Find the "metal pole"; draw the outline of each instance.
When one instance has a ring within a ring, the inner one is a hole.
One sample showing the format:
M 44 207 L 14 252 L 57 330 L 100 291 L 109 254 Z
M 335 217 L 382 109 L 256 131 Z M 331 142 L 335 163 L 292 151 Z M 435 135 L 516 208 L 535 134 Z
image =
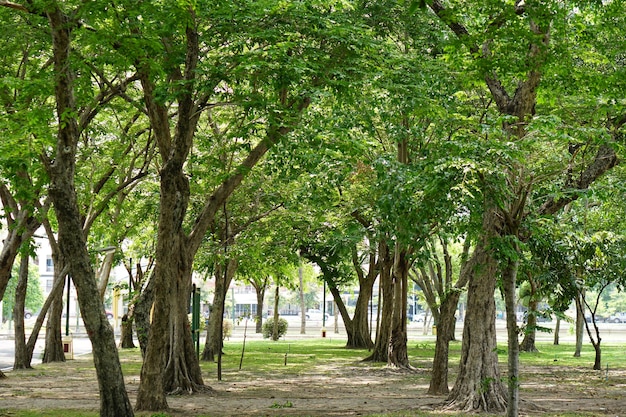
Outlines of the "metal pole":
M 325 328 L 326 320 L 325 318 L 326 314 L 326 282 L 324 279 L 323 292 L 323 308 L 322 312 L 323 314 L 322 318 L 323 322 L 322 321 L 323 328 Z
M 71 278 L 69 274 L 67 276 L 67 292 L 66 313 L 66 336 L 69 336 L 69 326 L 70 306 L 70 290 Z

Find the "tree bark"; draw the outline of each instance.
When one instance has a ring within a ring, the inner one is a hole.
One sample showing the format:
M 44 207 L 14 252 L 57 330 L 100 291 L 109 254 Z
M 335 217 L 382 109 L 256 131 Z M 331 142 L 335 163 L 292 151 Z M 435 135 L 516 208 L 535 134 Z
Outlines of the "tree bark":
M 575 348 L 574 357 L 581 357 L 584 333 L 585 319 L 584 306 L 581 300 L 581 296 L 577 295 L 575 299 L 576 305 L 576 311 L 575 334 Z
M 227 293 L 237 268 L 237 262 L 233 259 L 228 259 L 224 265 L 218 265 L 215 272 L 215 289 L 212 306 L 209 317 L 205 346 L 202 353 L 202 360 L 207 361 L 216 361 L 218 353 L 223 349 L 223 333 L 222 333 L 225 304 Z
M 477 245 L 465 271 L 470 274 L 466 315 L 462 343 L 462 350 L 459 374 L 455 384 L 447 400 L 447 408 L 469 412 L 479 411 L 502 412 L 506 409 L 506 395 L 500 379 L 498 364 L 495 324 L 495 302 L 494 295 L 496 280 L 497 263 L 490 250 L 490 241 L 497 229 L 497 215 L 492 207 L 486 210 L 483 219 L 483 234 Z
M 531 298 L 529 302 L 527 321 L 527 327 L 525 332 L 524 337 L 520 345 L 520 350 L 524 352 L 537 352 L 536 344 L 537 318 L 536 314 L 538 307 L 538 302 L 535 298 L 534 291 L 530 296 Z
M 557 316 L 556 321 L 554 333 L 553 345 L 559 345 L 559 337 L 561 320 L 559 316 L 558 318 Z
M 299 285 L 299 293 L 300 309 L 301 323 L 300 334 L 306 334 L 306 308 L 304 295 L 303 280 L 303 275 L 302 266 L 298 267 Z
M 267 285 L 267 280 L 264 280 L 263 285 L 256 285 L 253 283 L 255 289 L 257 301 L 257 309 L 255 321 L 256 323 L 255 332 L 259 334 L 262 333 L 264 304 L 265 292 Z
M 154 269 L 149 277 L 145 288 L 141 291 L 134 309 L 135 325 L 138 340 L 142 354 L 142 357 L 145 358 L 149 337 L 151 322 L 151 312 L 154 305 L 155 294 L 154 293 Z
M 73 95 L 73 83 L 74 75 L 71 71 L 70 54 L 73 49 L 71 43 L 71 31 L 72 25 L 56 3 L 50 3 L 46 12 L 50 26 L 52 36 L 55 79 L 56 114 L 59 119 L 55 157 L 52 162 L 44 155 L 46 169 L 50 178 L 49 193 L 54 206 L 58 223 L 58 242 L 61 256 L 68 265 L 75 285 L 84 324 L 92 345 L 93 356 L 100 392 L 100 416 L 111 417 L 133 416 L 133 410 L 127 395 L 112 328 L 107 320 L 100 296 L 82 228 L 74 182 L 77 143 L 79 136 L 77 121 L 72 115 L 76 114 L 76 106 Z
M 120 347 L 126 349 L 131 348 L 135 348 L 133 336 L 133 319 L 132 308 L 133 307 L 129 308 L 129 313 L 123 315 L 121 321 L 121 338 Z
M 397 245 L 395 256 L 393 272 L 393 304 L 392 325 L 389 344 L 388 360 L 387 362 L 389 366 L 405 369 L 411 369 L 408 357 L 407 340 L 407 309 L 408 279 L 409 261 L 405 250 L 400 250 L 399 245 Z
M 382 240 L 379 242 L 380 272 L 379 278 L 382 297 L 382 310 L 381 307 L 381 300 L 379 300 L 378 310 L 380 319 L 378 325 L 378 329 L 373 349 L 371 354 L 363 361 L 388 362 L 389 344 L 393 311 L 393 286 L 391 272 L 393 264 L 393 257 L 386 242 Z
M 20 262 L 18 282 L 15 291 L 15 300 L 13 313 L 15 328 L 15 352 L 13 369 L 22 369 L 31 368 L 26 345 L 24 319 L 25 303 L 28 281 L 29 257 L 26 253 L 22 253 Z
M 519 342 L 519 329 L 517 325 L 516 305 L 516 296 L 515 292 L 519 262 L 517 259 L 509 259 L 507 262 L 502 274 L 503 286 L 505 297 L 508 344 L 508 382 L 507 417 L 517 417 L 519 413 L 519 353 L 520 349 Z M 514 251 L 519 252 L 517 245 L 514 245 Z
M 278 309 L 279 311 L 280 286 L 276 285 L 274 302 L 273 321 L 273 326 L 271 339 L 276 342 L 279 338 L 279 333 L 278 329 L 279 325 L 278 320 L 279 322 L 279 314 Z
M 435 354 L 433 360 L 433 366 L 428 394 L 437 395 L 449 393 L 448 378 L 449 346 L 449 342 L 454 339 L 454 335 L 456 320 L 455 315 L 461 293 L 459 290 L 453 290 L 444 298 L 439 308 L 440 312 L 436 338 Z

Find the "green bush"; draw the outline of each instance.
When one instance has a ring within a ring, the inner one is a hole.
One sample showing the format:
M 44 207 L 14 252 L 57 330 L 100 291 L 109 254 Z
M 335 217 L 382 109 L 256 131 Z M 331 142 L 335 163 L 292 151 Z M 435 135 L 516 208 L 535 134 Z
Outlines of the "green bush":
M 272 336 L 274 324 L 274 318 L 268 318 L 263 324 L 262 328 L 263 338 L 271 338 Z M 288 322 L 283 318 L 279 318 L 278 323 L 278 338 L 282 337 L 287 331 L 288 326 Z

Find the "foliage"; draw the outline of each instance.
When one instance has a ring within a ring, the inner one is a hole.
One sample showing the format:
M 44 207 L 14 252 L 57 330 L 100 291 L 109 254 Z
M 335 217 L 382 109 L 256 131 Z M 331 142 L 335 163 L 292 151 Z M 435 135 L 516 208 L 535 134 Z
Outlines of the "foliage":
M 34 268 L 30 267 L 28 273 L 28 283 L 25 302 L 25 308 L 35 315 L 40 310 L 44 302 L 43 294 L 40 283 L 38 271 Z M 15 300 L 15 290 L 17 286 L 19 263 L 13 265 L 12 278 L 9 280 L 3 300 L 2 311 L 3 320 L 13 315 L 13 308 Z
M 274 325 L 274 321 L 273 317 L 268 317 L 263 324 L 262 331 L 263 337 L 267 339 L 272 337 Z M 280 338 L 286 334 L 288 328 L 288 324 L 287 320 L 283 318 L 278 318 L 278 338 Z

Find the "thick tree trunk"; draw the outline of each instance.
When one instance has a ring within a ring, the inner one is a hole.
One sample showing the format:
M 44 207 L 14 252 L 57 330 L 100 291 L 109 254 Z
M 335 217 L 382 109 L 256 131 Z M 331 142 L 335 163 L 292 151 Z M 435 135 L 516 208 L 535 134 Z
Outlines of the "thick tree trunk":
M 393 311 L 393 286 L 391 274 L 391 270 L 393 265 L 393 258 L 387 244 L 384 242 L 379 243 L 379 255 L 381 266 L 380 274 L 379 278 L 382 295 L 382 310 L 381 307 L 381 300 L 379 299 L 379 319 L 374 347 L 371 354 L 363 361 L 388 362 L 389 344 L 391 332 L 391 327 Z
M 131 310 L 129 313 L 123 315 L 121 320 L 122 324 L 121 329 L 121 338 L 120 347 L 126 349 L 131 348 L 135 348 L 133 336 L 133 315 Z
M 406 252 L 397 248 L 396 250 L 393 273 L 393 304 L 392 325 L 389 344 L 388 361 L 388 365 L 393 367 L 407 369 L 411 368 L 408 357 L 407 340 L 407 310 L 408 278 L 409 262 L 406 256 Z
M 503 412 L 506 408 L 506 395 L 500 379 L 498 364 L 495 324 L 495 302 L 494 295 L 496 280 L 497 264 L 489 249 L 490 244 L 489 239 L 490 234 L 486 233 L 478 243 L 468 265 L 472 265 L 466 272 L 471 274 L 469 279 L 467 308 L 462 343 L 462 350 L 459 374 L 455 384 L 448 398 L 447 408 L 469 412 L 481 411 L 496 412 Z M 489 211 L 485 214 L 484 231 L 494 230 L 493 224 L 495 213 Z
M 199 364 L 192 337 L 188 316 L 189 299 L 191 291 L 191 271 L 188 271 L 189 275 L 180 275 L 172 289 L 169 331 L 169 337 L 172 345 L 169 350 L 169 356 L 167 360 L 164 375 L 164 387 L 167 394 L 190 394 L 194 392 L 210 390 L 209 386 L 205 387 L 202 378 Z
M 428 393 L 434 395 L 449 394 L 448 379 L 449 343 L 454 337 L 456 319 L 455 315 L 460 295 L 460 291 L 450 291 L 441 303 L 439 308 L 440 314 L 437 329 L 435 353 L 433 361 L 433 368 Z
M 53 298 L 50 310 L 47 316 L 44 353 L 42 359 L 42 363 L 64 362 L 65 358 L 61 336 L 63 305 L 63 292 L 62 290 L 55 294 L 49 294 Z M 63 288 L 66 280 L 64 275 L 61 275 L 56 263 L 55 264 L 55 284 Z
M 348 327 L 346 325 L 346 331 L 348 334 L 348 338 L 346 347 L 351 348 L 371 349 L 374 344 L 371 339 L 369 323 L 368 322 L 368 308 L 373 289 L 374 280 L 365 280 L 361 282 L 359 288 L 359 292 L 353 317 L 349 324 L 350 332 L 347 331 Z
M 136 409 L 144 411 L 159 411 L 168 409 L 166 393 L 189 393 L 210 388 L 204 386 L 198 361 L 195 353 L 187 316 L 191 284 L 192 259 L 193 255 L 188 249 L 187 244 L 188 239 L 183 232 L 182 225 L 189 196 L 189 183 L 181 171 L 182 166 L 168 161 L 161 172 L 160 215 L 156 254 L 157 261 L 153 277 L 155 298 L 149 335 L 137 398 Z

